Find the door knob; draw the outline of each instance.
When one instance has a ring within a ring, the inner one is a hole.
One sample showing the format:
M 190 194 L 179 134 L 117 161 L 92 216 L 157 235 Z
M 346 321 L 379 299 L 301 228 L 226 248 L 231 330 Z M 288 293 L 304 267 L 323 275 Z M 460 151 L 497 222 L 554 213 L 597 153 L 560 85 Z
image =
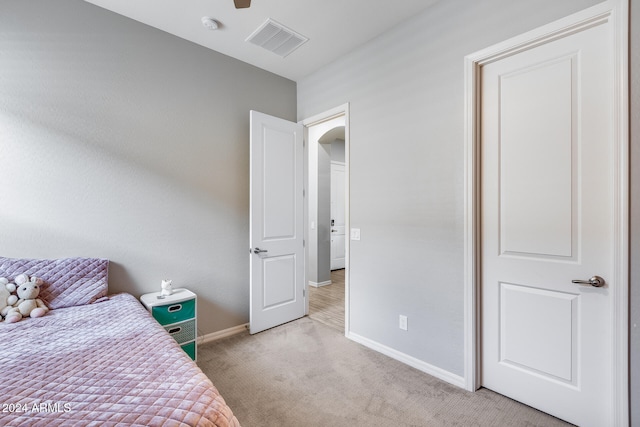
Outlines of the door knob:
M 257 247 L 253 249 L 253 253 L 257 254 L 262 253 L 268 252 L 268 250 L 261 249 Z
M 605 280 L 601 277 L 596 275 L 592 277 L 588 280 L 572 280 L 572 283 L 588 285 L 590 285 L 594 287 L 601 287 L 605 285 Z

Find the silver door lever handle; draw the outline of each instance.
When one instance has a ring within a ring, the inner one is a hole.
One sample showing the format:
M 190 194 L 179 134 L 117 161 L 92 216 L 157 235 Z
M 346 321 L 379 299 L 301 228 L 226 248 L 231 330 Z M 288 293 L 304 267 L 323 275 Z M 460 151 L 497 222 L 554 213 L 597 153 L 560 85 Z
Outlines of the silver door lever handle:
M 601 287 L 605 285 L 605 281 L 602 277 L 598 276 L 594 276 L 587 280 L 572 280 L 572 283 L 579 284 L 590 285 L 594 287 Z
M 256 254 L 268 252 L 268 250 L 261 249 L 257 247 L 253 249 L 253 252 Z

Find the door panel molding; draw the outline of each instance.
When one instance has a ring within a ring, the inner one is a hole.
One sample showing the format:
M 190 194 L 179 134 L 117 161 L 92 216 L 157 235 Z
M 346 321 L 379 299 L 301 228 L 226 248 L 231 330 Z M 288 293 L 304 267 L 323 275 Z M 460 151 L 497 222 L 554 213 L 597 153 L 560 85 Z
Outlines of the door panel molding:
M 613 106 L 614 175 L 612 179 L 615 188 L 612 203 L 614 214 L 613 254 L 614 276 L 612 282 L 620 285 L 611 288 L 611 328 L 613 332 L 609 344 L 613 362 L 610 368 L 612 380 L 611 395 L 603 405 L 612 408 L 611 426 L 626 426 L 629 422 L 628 362 L 629 238 L 629 197 L 628 70 L 628 0 L 610 0 L 465 57 L 465 198 L 464 253 L 465 333 L 464 356 L 465 364 L 464 383 L 467 390 L 474 391 L 481 385 L 480 320 L 480 200 L 480 74 L 482 66 L 536 47 L 540 45 L 606 22 L 611 24 L 613 29 L 614 61 Z

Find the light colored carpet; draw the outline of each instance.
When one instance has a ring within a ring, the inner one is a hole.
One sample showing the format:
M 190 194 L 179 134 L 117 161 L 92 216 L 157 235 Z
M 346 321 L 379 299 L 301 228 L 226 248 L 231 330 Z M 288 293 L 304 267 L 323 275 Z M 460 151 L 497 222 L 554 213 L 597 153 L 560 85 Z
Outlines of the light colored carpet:
M 247 332 L 199 346 L 198 351 L 198 364 L 214 383 L 244 427 L 385 426 L 567 426 L 562 421 L 485 389 L 473 393 L 462 390 L 346 339 L 341 333 L 321 323 L 307 317 L 252 336 Z

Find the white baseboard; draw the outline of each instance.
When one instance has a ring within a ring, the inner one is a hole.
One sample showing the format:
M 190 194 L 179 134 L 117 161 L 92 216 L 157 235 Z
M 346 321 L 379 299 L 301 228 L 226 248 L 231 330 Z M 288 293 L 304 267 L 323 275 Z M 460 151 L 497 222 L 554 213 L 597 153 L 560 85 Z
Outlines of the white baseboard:
M 316 287 L 316 288 L 324 286 L 331 285 L 333 281 L 329 280 L 327 281 L 317 283 L 319 282 L 317 282 L 309 281 L 309 286 Z
M 250 325 L 248 323 L 236 326 L 219 331 L 199 336 L 197 341 L 199 345 L 214 341 L 237 334 L 246 331 Z
M 408 365 L 444 381 L 464 389 L 466 384 L 464 378 L 415 358 L 406 354 L 369 339 L 361 336 L 352 332 L 347 332 L 346 337 L 369 348 Z

